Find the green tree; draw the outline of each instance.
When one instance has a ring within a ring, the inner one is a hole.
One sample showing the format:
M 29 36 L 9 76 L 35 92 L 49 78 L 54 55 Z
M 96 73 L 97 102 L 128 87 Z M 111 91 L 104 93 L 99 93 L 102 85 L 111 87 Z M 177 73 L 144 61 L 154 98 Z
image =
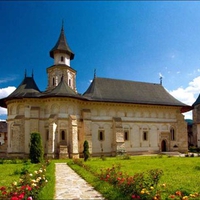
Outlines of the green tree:
M 89 155 L 89 145 L 87 140 L 85 140 L 83 145 L 84 149 L 83 151 L 84 161 L 87 161 L 89 157 L 90 153 Z
M 31 163 L 39 163 L 43 161 L 43 149 L 41 137 L 40 133 L 34 132 L 35 133 L 31 133 L 30 146 L 30 155 Z

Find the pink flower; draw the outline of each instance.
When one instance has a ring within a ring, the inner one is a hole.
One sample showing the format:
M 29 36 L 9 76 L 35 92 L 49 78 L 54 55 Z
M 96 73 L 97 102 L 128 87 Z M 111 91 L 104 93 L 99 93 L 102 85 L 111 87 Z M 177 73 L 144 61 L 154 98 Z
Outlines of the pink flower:
M 32 197 L 28 197 L 27 200 L 33 200 L 33 198 Z

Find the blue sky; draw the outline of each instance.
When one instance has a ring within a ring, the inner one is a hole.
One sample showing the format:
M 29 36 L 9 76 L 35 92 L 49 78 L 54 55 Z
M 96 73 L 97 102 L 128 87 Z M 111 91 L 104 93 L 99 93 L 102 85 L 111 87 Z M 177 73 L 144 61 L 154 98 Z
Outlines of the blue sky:
M 24 77 L 25 69 L 30 77 L 33 69 L 35 81 L 42 92 L 47 88 L 47 79 L 46 68 L 50 67 L 53 63 L 53 59 L 49 57 L 49 52 L 56 43 L 60 33 L 62 22 L 64 19 L 64 27 L 65 33 L 69 46 L 75 54 L 75 58 L 71 62 L 71 67 L 77 71 L 77 89 L 79 93 L 84 93 L 88 87 L 93 77 L 95 68 L 97 77 L 104 77 L 137 81 L 155 83 L 159 83 L 161 75 L 163 78 L 163 85 L 174 97 L 187 104 L 192 105 L 196 99 L 200 92 L 200 2 L 196 1 L 94 1 L 93 2 L 87 1 L 43 1 L 39 2 L 35 1 L 20 2 L 4 1 L 0 1 L 0 25 L 1 29 L 0 34 L 0 63 L 1 67 L 0 80 L 0 99 L 7 95 L 20 84 Z M 0 119 L 5 119 L 5 110 L 0 108 Z M 185 118 L 191 118 L 191 113 L 187 113 Z

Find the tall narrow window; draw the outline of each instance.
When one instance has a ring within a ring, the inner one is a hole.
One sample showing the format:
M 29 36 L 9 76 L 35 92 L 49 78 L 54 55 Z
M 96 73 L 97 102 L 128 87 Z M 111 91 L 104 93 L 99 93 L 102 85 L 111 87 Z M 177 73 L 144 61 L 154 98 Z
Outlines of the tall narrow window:
M 71 79 L 69 79 L 69 86 L 71 86 Z
M 170 131 L 171 136 L 171 140 L 174 141 L 175 139 L 175 132 L 174 128 L 171 128 Z
M 53 77 L 53 87 L 55 85 L 55 81 Z
M 102 130 L 100 130 L 98 134 L 98 139 L 101 141 L 105 140 L 104 139 L 104 131 Z
M 129 131 L 125 130 L 127 131 L 124 131 L 124 139 L 125 141 L 129 140 Z
M 49 130 L 46 130 L 46 139 L 48 142 L 49 138 Z
M 64 60 L 63 56 L 61 56 L 61 60 L 63 63 Z
M 145 131 L 143 133 L 143 140 L 146 141 L 148 140 L 148 133 L 149 132 Z
M 65 140 L 65 131 L 62 131 L 61 134 L 61 140 Z

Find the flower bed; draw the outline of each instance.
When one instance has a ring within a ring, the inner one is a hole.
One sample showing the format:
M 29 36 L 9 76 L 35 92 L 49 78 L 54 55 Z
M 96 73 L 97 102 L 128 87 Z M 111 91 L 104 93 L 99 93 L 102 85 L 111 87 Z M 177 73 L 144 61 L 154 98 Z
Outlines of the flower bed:
M 33 173 L 29 173 L 28 170 L 26 173 L 22 174 L 19 180 L 20 181 L 15 181 L 9 186 L 7 187 L 3 187 L 5 186 L 0 187 L 0 199 L 20 200 L 32 200 L 37 199 L 38 195 L 41 190 L 45 185 L 48 181 L 45 176 L 46 168 L 46 167 L 48 163 L 45 163 L 45 164 L 41 166 L 41 168 Z

